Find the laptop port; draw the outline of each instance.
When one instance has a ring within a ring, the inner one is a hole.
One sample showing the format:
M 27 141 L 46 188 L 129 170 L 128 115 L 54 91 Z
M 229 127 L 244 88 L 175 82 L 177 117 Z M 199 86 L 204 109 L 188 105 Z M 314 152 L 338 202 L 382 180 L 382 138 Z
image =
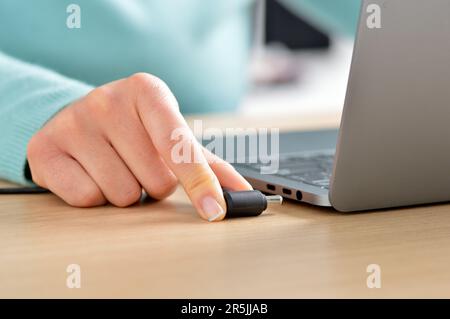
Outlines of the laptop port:
M 293 192 L 289 189 L 283 188 L 282 190 L 284 194 L 289 195 L 293 194 L 291 193 Z
M 276 189 L 276 187 L 275 186 L 271 184 L 267 184 L 267 189 L 271 191 L 275 191 Z
M 297 191 L 296 194 L 296 196 L 297 200 L 301 201 L 303 197 L 302 192 L 301 191 Z

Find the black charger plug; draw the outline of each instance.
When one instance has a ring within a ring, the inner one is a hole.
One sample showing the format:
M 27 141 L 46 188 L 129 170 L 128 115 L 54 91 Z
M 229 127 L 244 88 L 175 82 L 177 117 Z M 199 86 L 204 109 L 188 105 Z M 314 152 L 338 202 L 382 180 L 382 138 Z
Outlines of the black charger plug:
M 261 192 L 256 190 L 250 191 L 239 191 L 235 192 L 224 190 L 223 192 L 227 208 L 226 218 L 259 216 L 267 209 L 269 205 L 274 204 L 281 205 L 283 200 L 282 196 L 276 195 L 272 195 L 266 196 Z

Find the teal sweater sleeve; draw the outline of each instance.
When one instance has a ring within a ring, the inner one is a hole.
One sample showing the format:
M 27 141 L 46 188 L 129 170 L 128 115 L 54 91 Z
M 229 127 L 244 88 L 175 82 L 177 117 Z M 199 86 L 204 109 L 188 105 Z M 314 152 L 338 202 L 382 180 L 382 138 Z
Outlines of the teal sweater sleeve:
M 0 177 L 25 185 L 30 183 L 24 175 L 24 169 L 26 162 L 26 154 L 27 144 L 34 133 L 38 130 L 56 113 L 66 105 L 84 95 L 91 90 L 90 86 L 64 77 L 58 74 L 34 65 L 28 64 L 0 53 Z
M 202 0 L 168 1 L 141 1 L 77 0 L 82 12 L 82 28 L 73 30 L 66 27 L 66 2 L 50 0 L 31 1 L 27 0 L 1 0 L 0 5 L 0 20 L 5 27 L 0 27 L 0 111 L 0 178 L 24 184 L 29 183 L 24 176 L 27 144 L 33 134 L 37 131 L 64 106 L 84 95 L 95 86 L 141 71 L 155 74 L 168 83 L 179 101 L 183 112 L 193 113 L 198 112 L 233 110 L 246 88 L 250 35 L 250 16 L 251 0 L 228 0 L 206 1 Z M 288 7 L 323 28 L 353 34 L 356 25 L 360 0 L 280 0 Z

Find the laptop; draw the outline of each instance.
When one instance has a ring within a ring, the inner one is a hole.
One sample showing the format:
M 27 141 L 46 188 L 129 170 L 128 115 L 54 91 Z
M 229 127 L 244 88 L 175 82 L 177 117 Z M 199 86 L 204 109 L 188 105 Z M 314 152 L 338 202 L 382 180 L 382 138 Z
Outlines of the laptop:
M 340 130 L 280 133 L 279 170 L 273 174 L 261 174 L 261 163 L 250 163 L 234 164 L 235 168 L 258 190 L 318 206 L 329 206 L 343 212 L 350 212 L 450 201 L 450 0 L 363 0 Z

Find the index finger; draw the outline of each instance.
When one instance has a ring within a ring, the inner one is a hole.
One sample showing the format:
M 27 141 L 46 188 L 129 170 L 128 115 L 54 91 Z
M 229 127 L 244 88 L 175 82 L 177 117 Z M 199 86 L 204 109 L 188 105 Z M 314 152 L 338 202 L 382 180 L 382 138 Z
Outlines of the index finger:
M 136 97 L 136 107 L 145 128 L 160 155 L 179 180 L 193 204 L 201 216 L 209 221 L 218 221 L 224 218 L 226 211 L 226 206 L 221 187 L 219 181 L 210 167 L 203 153 L 201 145 L 198 143 L 179 110 L 177 101 L 165 83 L 155 77 L 145 74 L 138 74 L 131 78 L 133 85 L 138 91 Z

